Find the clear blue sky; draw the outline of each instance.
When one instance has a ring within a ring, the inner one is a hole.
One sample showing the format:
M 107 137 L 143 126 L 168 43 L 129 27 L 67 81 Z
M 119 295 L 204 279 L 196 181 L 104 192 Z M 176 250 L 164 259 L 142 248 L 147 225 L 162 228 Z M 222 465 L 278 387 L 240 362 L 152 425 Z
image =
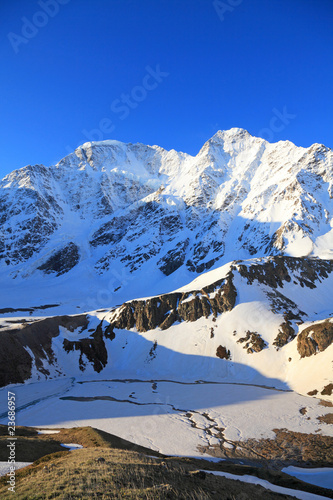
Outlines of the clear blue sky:
M 109 139 L 158 145 L 195 154 L 206 140 L 219 129 L 244 128 L 254 135 L 261 133 L 274 142 L 286 139 L 306 148 L 316 141 L 333 148 L 332 103 L 333 63 L 333 0 L 221 0 L 216 9 L 212 0 L 39 0 L 1 0 L 0 54 L 2 75 L 0 82 L 0 140 L 1 148 L 0 177 L 14 169 L 29 164 L 42 163 L 50 166 L 86 140 Z M 156 69 L 163 74 L 151 76 Z

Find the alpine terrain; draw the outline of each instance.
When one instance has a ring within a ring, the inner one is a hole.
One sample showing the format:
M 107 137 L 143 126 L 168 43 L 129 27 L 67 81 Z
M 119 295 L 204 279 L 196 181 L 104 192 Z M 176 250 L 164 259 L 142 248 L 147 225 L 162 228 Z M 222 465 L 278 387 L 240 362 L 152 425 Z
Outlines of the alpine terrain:
M 17 425 L 48 427 L 92 426 L 161 453 L 271 463 L 287 471 L 296 465 L 326 467 L 332 464 L 333 346 L 333 151 L 319 143 L 303 149 L 286 140 L 271 144 L 238 128 L 217 132 L 195 156 L 144 144 L 126 144 L 113 140 L 85 143 L 53 166 L 26 166 L 7 175 L 0 183 L 0 274 L 1 290 L 0 317 L 0 396 L 6 405 L 8 387 L 17 394 Z M 5 412 L 0 423 L 7 422 Z

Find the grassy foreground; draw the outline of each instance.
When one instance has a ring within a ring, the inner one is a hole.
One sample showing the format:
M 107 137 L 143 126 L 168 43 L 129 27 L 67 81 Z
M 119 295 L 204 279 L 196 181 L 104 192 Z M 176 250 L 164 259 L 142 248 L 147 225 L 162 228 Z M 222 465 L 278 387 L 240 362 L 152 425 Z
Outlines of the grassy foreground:
M 61 430 L 59 434 L 39 435 L 33 428 L 17 428 L 18 443 L 22 444 L 17 461 L 35 461 L 32 465 L 16 472 L 16 489 L 14 494 L 7 490 L 6 477 L 0 478 L 0 498 L 5 500 L 74 499 L 149 499 L 154 500 L 165 499 L 204 500 L 208 499 L 225 500 L 259 500 L 288 499 L 292 497 L 271 492 L 262 487 L 199 472 L 200 469 L 223 470 L 235 474 L 253 474 L 285 487 L 302 489 L 323 495 L 327 492 L 318 487 L 307 485 L 279 471 L 271 471 L 224 462 L 215 463 L 187 458 L 166 457 L 107 433 L 88 427 Z M 58 451 L 53 449 L 67 442 L 82 444 L 85 448 L 75 451 Z M 5 429 L 0 428 L 0 444 L 5 444 Z
M 6 490 L 6 486 L 0 487 L 0 499 L 30 500 L 45 499 L 152 499 L 228 499 L 232 500 L 245 499 L 268 499 L 289 498 L 274 494 L 260 487 L 209 475 L 204 479 L 190 471 L 193 467 L 168 460 L 151 458 L 136 452 L 99 447 L 84 449 L 72 452 L 50 455 L 31 466 L 17 473 L 17 485 L 15 494 Z

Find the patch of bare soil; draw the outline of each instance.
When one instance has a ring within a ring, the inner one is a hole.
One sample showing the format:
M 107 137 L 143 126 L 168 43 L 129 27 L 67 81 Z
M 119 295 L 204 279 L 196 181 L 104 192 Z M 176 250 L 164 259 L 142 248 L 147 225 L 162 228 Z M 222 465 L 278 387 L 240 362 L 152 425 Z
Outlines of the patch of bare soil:
M 321 400 L 320 399 L 319 405 L 326 407 L 333 407 L 333 403 L 331 401 Z

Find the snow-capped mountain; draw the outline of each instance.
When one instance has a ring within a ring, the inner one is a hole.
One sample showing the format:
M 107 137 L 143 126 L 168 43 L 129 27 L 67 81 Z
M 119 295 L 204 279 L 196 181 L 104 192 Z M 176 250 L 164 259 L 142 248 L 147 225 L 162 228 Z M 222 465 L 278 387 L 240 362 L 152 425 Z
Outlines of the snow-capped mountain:
M 171 291 L 186 284 L 199 274 L 234 260 L 273 255 L 312 256 L 329 259 L 333 254 L 333 156 L 331 150 L 319 144 L 306 148 L 297 147 L 288 141 L 271 144 L 262 139 L 253 137 L 243 129 L 220 130 L 206 143 L 195 157 L 154 146 L 106 141 L 85 144 L 53 166 L 29 166 L 13 172 L 2 179 L 0 193 L 1 234 L 0 241 L 0 257 L 1 283 L 8 290 L 2 307 L 27 307 L 41 305 L 41 294 L 45 304 L 60 302 L 78 306 L 82 310 L 114 305 L 136 297 Z
M 2 180 L 0 192 L 0 348 L 0 403 L 7 408 L 7 385 L 17 393 L 19 425 L 46 426 L 92 426 L 167 454 L 259 460 L 278 460 L 280 464 L 306 463 L 321 467 L 331 464 L 331 417 L 327 410 L 333 403 L 332 361 L 333 357 L 333 160 L 332 151 L 317 143 L 306 150 L 286 141 L 271 144 L 238 128 L 218 133 L 207 142 L 195 157 L 158 147 L 107 141 L 87 143 L 52 167 L 30 166 L 11 173 Z M 7 423 L 7 412 L 0 414 L 1 423 Z
M 331 295 L 333 287 L 333 206 L 332 198 L 333 160 L 332 151 L 318 144 L 304 150 L 287 141 L 271 144 L 239 128 L 217 134 L 207 142 L 195 157 L 158 147 L 107 141 L 85 144 L 53 167 L 31 166 L 12 172 L 1 183 L 1 316 L 56 315 L 40 321 L 4 320 L 1 327 L 3 354 L 0 377 L 2 385 L 42 377 L 71 375 L 75 372 L 121 370 L 133 355 L 132 368 L 146 374 L 186 377 L 192 372 L 198 378 L 220 380 L 227 366 L 228 381 L 232 375 L 232 365 L 243 383 L 249 378 L 248 367 L 254 370 L 258 382 L 291 387 L 304 393 L 310 390 L 324 391 L 330 386 L 327 364 L 333 338 Z M 311 363 L 317 375 L 291 381 L 289 374 L 301 369 L 304 375 Z M 191 362 L 173 362 L 172 352 L 190 355 Z M 121 349 L 115 358 L 114 350 L 120 341 Z M 149 332 L 142 344 L 142 335 Z

